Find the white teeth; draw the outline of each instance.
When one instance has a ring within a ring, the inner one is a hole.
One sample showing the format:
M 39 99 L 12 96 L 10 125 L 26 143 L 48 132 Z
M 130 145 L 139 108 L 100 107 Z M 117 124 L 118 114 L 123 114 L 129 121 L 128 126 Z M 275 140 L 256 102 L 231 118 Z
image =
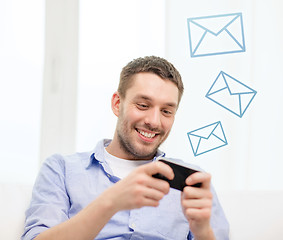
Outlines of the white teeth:
M 152 138 L 156 135 L 153 133 L 148 133 L 141 130 L 138 130 L 139 133 L 148 138 Z

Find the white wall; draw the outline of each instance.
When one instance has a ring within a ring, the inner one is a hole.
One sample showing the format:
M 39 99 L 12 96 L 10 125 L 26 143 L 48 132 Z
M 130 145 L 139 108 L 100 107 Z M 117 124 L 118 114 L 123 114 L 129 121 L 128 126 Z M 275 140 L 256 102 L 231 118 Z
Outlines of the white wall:
M 0 3 L 0 107 L 1 111 L 0 122 L 0 182 L 10 182 L 33 183 L 38 170 L 38 167 L 41 112 L 41 97 L 43 69 L 44 39 L 44 1 L 32 0 L 23 1 L 17 0 L 2 0 Z

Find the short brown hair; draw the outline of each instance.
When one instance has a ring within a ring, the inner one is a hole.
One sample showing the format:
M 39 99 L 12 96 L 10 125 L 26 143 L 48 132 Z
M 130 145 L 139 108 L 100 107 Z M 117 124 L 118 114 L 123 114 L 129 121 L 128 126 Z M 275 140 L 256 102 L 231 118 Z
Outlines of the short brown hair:
M 147 57 L 139 58 L 135 59 L 128 63 L 122 70 L 120 76 L 120 80 L 118 88 L 118 92 L 124 99 L 126 94 L 127 89 L 131 87 L 132 80 L 134 75 L 141 72 L 151 72 L 158 75 L 161 79 L 166 79 L 174 83 L 177 87 L 179 91 L 178 102 L 180 102 L 184 89 L 184 88 L 180 73 L 177 70 L 171 63 L 164 59 L 160 57 L 152 56 L 145 56 Z

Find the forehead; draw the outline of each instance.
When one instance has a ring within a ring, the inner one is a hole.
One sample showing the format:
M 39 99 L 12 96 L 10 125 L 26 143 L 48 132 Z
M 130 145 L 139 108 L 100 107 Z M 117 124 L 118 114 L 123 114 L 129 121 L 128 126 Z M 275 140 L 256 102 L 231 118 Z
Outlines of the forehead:
M 133 81 L 130 87 L 127 89 L 126 94 L 126 98 L 135 98 L 141 96 L 146 96 L 150 99 L 161 102 L 166 103 L 174 103 L 177 107 L 178 103 L 178 95 L 179 93 L 176 84 L 169 80 L 160 78 L 159 76 L 153 73 L 147 72 L 143 72 L 145 73 L 139 73 L 134 75 L 133 77 Z

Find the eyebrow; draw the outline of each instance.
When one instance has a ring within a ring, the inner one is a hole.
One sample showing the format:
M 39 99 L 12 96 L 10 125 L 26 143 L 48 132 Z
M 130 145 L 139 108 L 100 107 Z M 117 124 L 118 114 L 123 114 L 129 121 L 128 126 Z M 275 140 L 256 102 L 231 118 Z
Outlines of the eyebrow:
M 148 101 L 152 101 L 153 99 L 146 95 L 140 94 L 141 95 L 137 95 L 134 99 L 142 99 Z M 173 102 L 168 102 L 164 104 L 167 105 L 167 106 L 177 108 L 177 104 Z

